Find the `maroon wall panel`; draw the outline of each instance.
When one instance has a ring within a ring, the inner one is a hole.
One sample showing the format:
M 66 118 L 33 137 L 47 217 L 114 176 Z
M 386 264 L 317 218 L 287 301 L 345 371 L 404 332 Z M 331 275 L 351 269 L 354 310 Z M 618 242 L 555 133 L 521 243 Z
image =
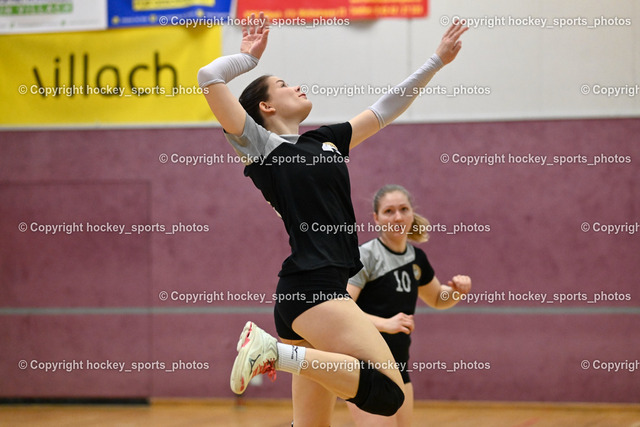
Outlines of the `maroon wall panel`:
M 0 397 L 118 396 L 185 397 L 230 397 L 229 376 L 239 332 L 248 318 L 274 333 L 271 299 L 281 261 L 289 254 L 286 235 L 279 219 L 246 177 L 219 129 L 139 129 L 0 132 Z M 634 402 L 640 393 L 640 384 L 629 366 L 637 360 L 639 307 L 636 277 L 640 277 L 640 234 L 627 231 L 640 221 L 639 148 L 640 119 L 396 125 L 387 128 L 351 152 L 352 195 L 359 225 L 371 224 L 371 196 L 381 185 L 398 182 L 414 193 L 417 209 L 437 227 L 423 247 L 442 282 L 459 273 L 471 275 L 478 301 L 462 303 L 443 313 L 420 306 L 411 352 L 416 397 L 420 399 Z M 141 372 L 77 369 L 72 372 L 43 372 L 37 362 L 88 361 L 123 362 L 128 370 L 143 361 Z M 276 382 L 248 388 L 247 397 L 290 397 L 290 375 L 281 372 Z M 83 231 L 50 235 L 31 225 L 85 224 Z M 86 231 L 86 223 L 124 225 L 123 234 Z M 513 156 L 547 156 L 543 165 L 516 162 Z M 618 234 L 593 231 L 602 224 L 624 226 Z M 175 161 L 190 154 L 206 162 L 189 166 Z M 625 362 L 616 372 L 599 369 L 601 362 Z M 479 165 L 461 164 L 463 156 L 478 156 Z M 447 372 L 460 362 L 475 364 L 473 368 Z M 571 156 L 574 163 L 559 165 L 559 156 Z M 359 235 L 361 243 L 375 236 L 367 230 Z M 523 299 L 536 295 L 545 302 Z M 488 159 L 503 161 L 489 166 Z M 594 159 L 608 161 L 594 166 Z
M 129 375 L 109 362 L 147 359 L 150 354 L 150 316 L 131 316 L 109 313 L 99 316 L 85 315 L 87 308 L 116 310 L 123 307 L 145 307 L 151 303 L 150 259 L 151 244 L 149 235 L 132 235 L 106 230 L 113 225 L 148 223 L 150 203 L 149 184 L 144 182 L 49 182 L 0 184 L 0 227 L 2 231 L 0 291 L 1 306 L 14 308 L 14 315 L 1 317 L 3 350 L 0 354 L 0 376 L 6 380 L 1 391 L 4 396 L 64 396 L 74 395 L 94 397 L 111 396 L 147 396 L 152 391 L 149 373 Z M 66 308 L 65 316 L 44 310 Z M 34 310 L 43 310 L 38 316 L 27 315 Z

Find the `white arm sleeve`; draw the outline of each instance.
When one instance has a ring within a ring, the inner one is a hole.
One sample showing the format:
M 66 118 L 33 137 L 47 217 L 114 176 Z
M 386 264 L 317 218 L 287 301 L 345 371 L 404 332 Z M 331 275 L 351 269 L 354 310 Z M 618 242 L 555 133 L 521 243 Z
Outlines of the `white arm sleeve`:
M 199 70 L 197 77 L 199 85 L 202 88 L 214 83 L 227 83 L 236 77 L 254 68 L 258 63 L 258 59 L 250 54 L 244 53 L 240 53 L 231 55 L 219 57 Z
M 419 89 L 425 87 L 439 69 L 440 70 L 444 65 L 437 54 L 433 54 L 420 68 L 393 89 L 388 93 L 384 95 L 369 108 L 373 111 L 377 118 L 381 128 L 389 124 L 398 117 L 408 108 L 419 93 Z

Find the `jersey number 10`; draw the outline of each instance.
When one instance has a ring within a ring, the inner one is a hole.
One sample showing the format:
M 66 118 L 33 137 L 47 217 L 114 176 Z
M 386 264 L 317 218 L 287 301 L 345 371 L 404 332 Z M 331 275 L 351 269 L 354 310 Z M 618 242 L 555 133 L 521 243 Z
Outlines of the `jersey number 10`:
M 394 275 L 396 279 L 397 283 L 397 286 L 396 291 L 399 292 L 411 292 L 411 281 L 409 275 L 407 271 L 402 271 L 401 274 L 401 278 L 398 271 L 394 271 Z

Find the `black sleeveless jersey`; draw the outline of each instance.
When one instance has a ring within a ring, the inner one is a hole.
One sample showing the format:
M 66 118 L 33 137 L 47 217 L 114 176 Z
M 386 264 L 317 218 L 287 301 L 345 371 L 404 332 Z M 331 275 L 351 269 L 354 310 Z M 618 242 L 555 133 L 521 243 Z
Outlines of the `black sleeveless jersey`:
M 243 136 L 224 134 L 245 162 L 245 175 L 249 177 L 282 219 L 289 238 L 291 254 L 283 263 L 280 276 L 297 272 L 311 270 L 327 266 L 347 267 L 353 276 L 362 266 L 360 262 L 354 212 L 351 200 L 350 180 L 347 165 L 352 129 L 348 122 L 318 128 L 299 135 L 277 135 L 259 126 L 247 115 Z

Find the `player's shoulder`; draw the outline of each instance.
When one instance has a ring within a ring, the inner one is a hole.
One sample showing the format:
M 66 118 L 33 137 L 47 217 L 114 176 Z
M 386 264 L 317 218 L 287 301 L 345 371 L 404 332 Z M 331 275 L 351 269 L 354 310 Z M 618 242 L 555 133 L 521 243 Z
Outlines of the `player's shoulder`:
M 373 256 L 377 252 L 376 245 L 377 239 L 372 239 L 360 245 L 359 246 L 360 255 L 362 259 L 367 259 Z
M 347 154 L 342 152 L 344 144 L 350 141 L 352 133 L 352 128 L 350 122 L 343 122 L 329 125 L 325 125 L 315 129 L 303 133 L 301 137 L 307 137 L 320 142 L 330 142 L 334 143 L 343 155 Z
M 317 129 L 318 131 L 326 133 L 327 132 L 331 133 L 335 135 L 342 135 L 346 133 L 352 133 L 352 128 L 351 124 L 347 121 L 347 122 L 336 123 L 322 126 Z
M 359 245 L 359 247 L 366 250 L 370 250 L 371 249 L 373 245 L 375 245 L 378 240 L 377 237 Z
M 429 260 L 425 251 L 420 248 L 414 246 L 415 255 L 413 264 L 414 274 L 416 274 L 416 268 L 421 272 L 415 277 L 419 280 L 419 276 L 423 276 L 425 280 L 424 281 L 425 284 L 431 281 L 435 275 L 435 271 Z
M 409 246 L 413 248 L 414 253 L 414 257 L 417 262 L 427 262 L 428 264 L 428 257 L 425 251 L 417 246 L 409 245 Z
M 412 247 L 414 252 L 416 256 L 425 257 L 425 258 L 427 257 L 426 252 L 422 249 L 418 247 L 413 245 L 408 245 L 411 247 Z
M 361 261 L 365 267 L 368 271 L 372 271 L 383 262 L 383 248 L 377 238 L 375 238 L 360 245 L 359 247 L 360 257 Z

